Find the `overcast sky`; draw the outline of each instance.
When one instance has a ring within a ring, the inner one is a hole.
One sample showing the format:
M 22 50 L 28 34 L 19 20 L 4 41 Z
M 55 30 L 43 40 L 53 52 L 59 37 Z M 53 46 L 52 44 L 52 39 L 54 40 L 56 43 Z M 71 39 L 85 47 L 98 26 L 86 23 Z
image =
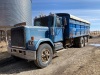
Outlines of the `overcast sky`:
M 49 14 L 50 12 L 55 13 L 62 13 L 60 12 L 65 13 L 69 13 L 76 16 L 87 20 L 91 22 L 91 31 L 98 30 L 100 30 L 100 0 L 33 0 L 32 2 L 33 16 L 34 19 L 34 16 L 37 16 L 41 13 L 45 14 Z

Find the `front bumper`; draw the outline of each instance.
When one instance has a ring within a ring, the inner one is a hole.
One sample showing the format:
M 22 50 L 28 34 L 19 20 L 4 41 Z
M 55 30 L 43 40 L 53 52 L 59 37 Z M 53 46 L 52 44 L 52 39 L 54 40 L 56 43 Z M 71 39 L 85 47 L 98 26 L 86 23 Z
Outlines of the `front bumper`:
M 10 53 L 10 54 L 15 56 L 21 58 L 29 60 L 36 60 L 36 51 L 25 50 L 14 48 L 8 48 L 8 53 Z

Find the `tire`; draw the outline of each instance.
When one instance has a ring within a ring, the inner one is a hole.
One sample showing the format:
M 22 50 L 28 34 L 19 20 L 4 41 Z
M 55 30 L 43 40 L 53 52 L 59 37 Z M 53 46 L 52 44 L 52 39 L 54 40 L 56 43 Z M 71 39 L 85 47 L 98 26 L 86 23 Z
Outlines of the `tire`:
M 66 49 L 68 49 L 68 46 L 63 47 Z
M 84 39 L 85 38 L 81 37 L 79 39 L 79 48 L 85 47 L 84 46 Z
M 38 49 L 37 52 L 37 59 L 34 61 L 37 67 L 38 66 L 39 68 L 43 68 L 49 65 L 51 61 L 53 56 L 53 52 L 51 46 L 47 44 L 41 44 Z
M 89 36 L 87 36 L 87 44 L 89 41 Z
M 88 43 L 88 37 L 84 37 L 84 45 L 85 47 Z

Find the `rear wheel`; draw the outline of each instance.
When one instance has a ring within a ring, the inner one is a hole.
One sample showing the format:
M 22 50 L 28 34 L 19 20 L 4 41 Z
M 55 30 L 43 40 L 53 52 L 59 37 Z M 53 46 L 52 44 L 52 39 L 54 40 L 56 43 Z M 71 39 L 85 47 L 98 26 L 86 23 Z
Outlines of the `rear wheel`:
M 88 37 L 84 37 L 84 45 L 85 47 L 88 43 Z
M 79 39 L 79 46 L 80 48 L 84 47 L 84 39 L 85 38 L 81 37 Z
M 87 44 L 89 40 L 89 36 L 87 36 Z
M 41 44 L 37 52 L 37 60 L 36 58 L 35 63 L 38 67 L 43 68 L 49 65 L 51 61 L 53 56 L 53 52 L 51 46 L 47 44 Z

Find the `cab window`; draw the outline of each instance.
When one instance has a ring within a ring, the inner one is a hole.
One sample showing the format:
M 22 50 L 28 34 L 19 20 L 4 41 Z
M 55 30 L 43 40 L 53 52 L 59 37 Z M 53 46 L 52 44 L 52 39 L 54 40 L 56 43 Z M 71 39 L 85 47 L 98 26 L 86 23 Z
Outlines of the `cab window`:
M 56 20 L 56 25 L 57 27 L 61 27 L 61 20 L 58 16 Z

